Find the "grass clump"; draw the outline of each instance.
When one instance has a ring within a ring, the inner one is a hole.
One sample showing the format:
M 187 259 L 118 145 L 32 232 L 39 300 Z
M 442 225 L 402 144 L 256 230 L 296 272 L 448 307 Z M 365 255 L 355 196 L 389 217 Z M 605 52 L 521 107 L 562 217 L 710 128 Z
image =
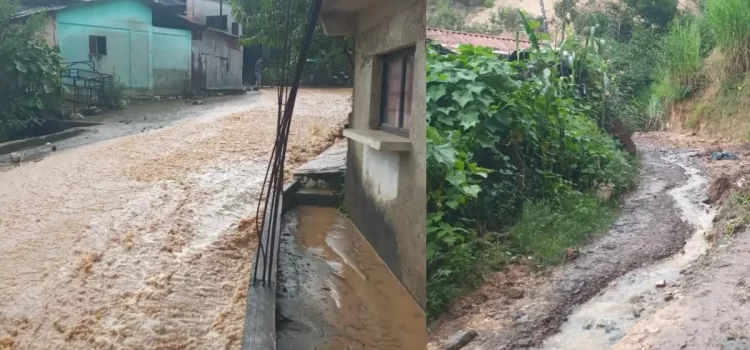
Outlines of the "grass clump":
M 524 206 L 523 214 L 518 224 L 511 229 L 511 237 L 514 246 L 519 248 L 519 253 L 532 256 L 535 264 L 543 268 L 563 262 L 566 257 L 566 249 L 579 246 L 586 242 L 593 235 L 602 232 L 613 222 L 617 215 L 617 210 L 612 206 L 602 204 L 597 196 L 593 194 L 571 193 L 564 197 L 554 201 L 546 200 L 527 202 Z
M 702 77 L 701 73 L 703 65 L 701 28 L 696 19 L 676 20 L 670 25 L 668 33 L 662 40 L 662 54 L 659 72 L 661 76 L 654 88 L 655 96 L 668 103 L 680 100 L 690 95 L 700 82 Z
M 726 73 L 730 75 L 734 75 L 746 73 L 750 70 L 750 4 L 745 0 L 707 0 L 705 16 L 713 33 L 713 37 L 717 46 L 725 56 L 724 68 Z

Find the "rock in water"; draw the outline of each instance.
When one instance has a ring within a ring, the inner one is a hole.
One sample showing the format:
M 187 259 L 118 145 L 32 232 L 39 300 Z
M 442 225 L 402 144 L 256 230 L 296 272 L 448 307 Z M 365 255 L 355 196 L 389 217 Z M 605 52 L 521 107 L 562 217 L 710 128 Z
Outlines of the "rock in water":
M 56 151 L 57 150 L 57 146 L 56 145 L 52 145 L 51 147 L 52 151 Z
M 14 152 L 12 153 L 10 153 L 10 161 L 15 164 L 19 164 L 20 163 L 22 159 L 22 155 L 18 153 Z
M 709 186 L 707 192 L 708 198 L 703 202 L 706 204 L 711 204 L 715 203 L 721 199 L 723 195 L 727 190 L 731 188 L 731 182 L 729 177 L 725 174 L 721 174 L 720 176 L 713 181 Z
M 447 344 L 445 348 L 447 350 L 458 350 L 462 348 L 474 339 L 478 334 L 474 331 L 465 331 L 461 330 L 455 335 L 451 339 Z
M 507 296 L 512 299 L 520 299 L 524 297 L 524 290 L 517 288 L 509 288 L 507 291 Z

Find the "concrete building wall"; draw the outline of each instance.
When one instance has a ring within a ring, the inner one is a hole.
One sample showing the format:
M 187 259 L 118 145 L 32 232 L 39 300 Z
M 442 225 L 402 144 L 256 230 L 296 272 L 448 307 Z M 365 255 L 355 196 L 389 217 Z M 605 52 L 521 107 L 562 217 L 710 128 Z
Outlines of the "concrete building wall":
M 153 27 L 151 7 L 141 2 L 134 0 L 114 0 L 94 3 L 78 4 L 57 12 L 57 32 L 58 42 L 64 61 L 68 62 L 83 61 L 93 61 L 99 72 L 114 75 L 117 82 L 125 85 L 127 94 L 180 93 L 184 90 L 185 80 L 189 81 L 190 67 L 190 38 L 192 34 L 188 31 Z M 89 37 L 93 36 L 106 36 L 107 48 L 107 55 L 89 55 Z M 177 86 L 184 86 L 178 90 Z M 180 73 L 174 71 L 180 69 Z
M 220 0 L 188 0 L 186 6 L 186 15 L 187 17 L 205 25 L 207 16 L 216 16 L 220 14 L 227 15 L 227 32 L 231 33 L 232 23 L 238 23 L 238 36 L 242 36 L 242 27 L 235 19 L 232 14 L 232 8 L 231 1 L 225 0 L 220 4 Z
M 176 95 L 181 94 L 190 87 L 191 49 L 191 32 L 182 30 L 157 27 L 153 27 L 153 46 L 158 49 L 153 50 L 153 86 L 154 94 L 159 95 Z
M 426 90 L 425 81 L 426 71 L 425 24 L 426 0 L 409 0 L 376 5 L 369 11 L 361 12 L 356 22 L 357 34 L 355 39 L 356 53 L 353 112 L 349 127 L 353 129 L 377 129 L 379 123 L 381 55 L 408 47 L 416 47 L 413 86 L 412 115 L 408 138 L 411 144 L 411 152 L 381 152 L 350 139 L 347 160 L 346 204 L 352 219 L 384 261 L 422 307 L 426 305 L 426 261 L 425 257 L 426 221 L 426 128 Z

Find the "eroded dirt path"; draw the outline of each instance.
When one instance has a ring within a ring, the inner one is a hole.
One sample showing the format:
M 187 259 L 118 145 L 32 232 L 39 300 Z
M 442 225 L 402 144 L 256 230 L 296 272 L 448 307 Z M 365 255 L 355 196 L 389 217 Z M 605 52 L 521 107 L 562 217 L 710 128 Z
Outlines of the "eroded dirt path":
M 575 260 L 542 274 L 535 274 L 517 266 L 496 275 L 477 292 L 457 302 L 448 315 L 434 324 L 431 330 L 431 349 L 436 349 L 459 330 L 474 330 L 479 335 L 463 349 L 505 349 L 528 348 L 561 349 L 606 349 L 617 343 L 640 319 L 658 311 L 675 298 L 674 290 L 679 284 L 680 272 L 701 255 L 708 248 L 702 233 L 711 225 L 713 210 L 703 203 L 707 182 L 705 174 L 689 155 L 689 149 L 668 149 L 643 140 L 639 140 L 643 168 L 639 187 L 626 198 L 621 215 L 607 234 L 595 239 L 581 250 L 581 255 Z M 668 288 L 655 288 L 658 280 L 668 280 Z
M 29 162 L 0 173 L 0 348 L 25 349 L 237 349 L 240 345 L 247 286 L 255 244 L 251 223 L 240 219 L 253 215 L 275 130 L 275 91 L 268 90 L 242 110 L 206 114 L 170 127 L 58 151 L 37 162 Z M 307 160 L 334 141 L 348 117 L 351 91 L 347 90 L 305 90 L 299 95 L 291 132 L 288 158 L 291 167 Z

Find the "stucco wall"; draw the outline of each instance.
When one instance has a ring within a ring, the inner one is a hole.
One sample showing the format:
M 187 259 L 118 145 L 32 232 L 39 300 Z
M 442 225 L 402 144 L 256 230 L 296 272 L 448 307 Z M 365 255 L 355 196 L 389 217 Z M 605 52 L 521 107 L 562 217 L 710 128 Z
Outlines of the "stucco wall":
M 346 204 L 353 221 L 385 262 L 416 300 L 424 307 L 426 303 L 426 262 L 425 253 L 426 223 L 426 175 L 425 171 L 426 139 L 425 123 L 426 99 L 425 74 L 420 72 L 426 72 L 425 61 L 425 14 L 426 9 L 425 0 L 404 1 L 392 6 L 380 6 L 362 14 L 357 21 L 359 32 L 356 38 L 356 53 L 353 112 L 350 122 L 350 129 L 377 129 L 380 95 L 379 80 L 380 64 L 378 55 L 416 45 L 412 108 L 412 123 L 409 127 L 412 151 L 398 153 L 377 151 L 350 139 L 347 164 Z
M 140 1 L 132 0 L 112 0 L 71 6 L 57 13 L 57 30 L 58 42 L 64 61 L 94 61 L 99 72 L 115 75 L 117 81 L 125 86 L 127 94 L 151 94 L 158 91 L 180 93 L 185 89 L 175 90 L 178 85 L 184 85 L 186 73 L 189 81 L 190 40 L 191 35 L 189 31 L 153 27 L 151 8 Z M 107 36 L 107 55 L 89 55 L 89 35 Z M 163 74 L 163 68 L 183 70 L 181 74 L 171 72 L 168 77 Z
M 175 95 L 182 94 L 185 90 L 190 88 L 191 42 L 192 35 L 189 31 L 157 27 L 153 27 L 153 42 L 155 50 L 153 50 L 153 89 L 155 94 L 160 95 Z

